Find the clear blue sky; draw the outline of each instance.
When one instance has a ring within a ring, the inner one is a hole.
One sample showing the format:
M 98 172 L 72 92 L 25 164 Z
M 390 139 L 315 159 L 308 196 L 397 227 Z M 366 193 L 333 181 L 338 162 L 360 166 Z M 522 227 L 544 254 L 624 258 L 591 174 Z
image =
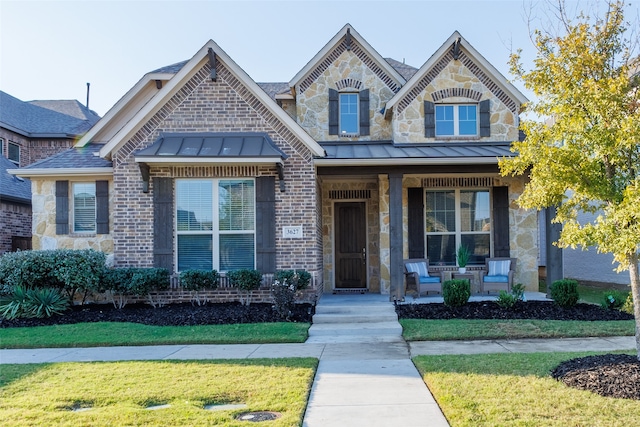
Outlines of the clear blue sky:
M 0 0 L 0 90 L 25 101 L 37 99 L 76 99 L 83 103 L 86 99 L 86 83 L 91 82 L 90 107 L 102 116 L 147 72 L 189 58 L 211 38 L 257 82 L 288 82 L 346 23 L 350 23 L 383 57 L 391 57 L 419 68 L 456 29 L 494 66 L 510 79 L 507 63 L 511 51 L 521 48 L 527 61 L 534 57 L 534 49 L 529 38 L 527 15 L 531 4 L 536 5 L 532 12 L 538 23 L 548 21 L 538 1 L 522 0 L 466 1 L 306 1 L 225 1 L 91 0 L 73 1 L 51 0 Z M 635 5 L 630 15 L 635 18 L 638 9 Z

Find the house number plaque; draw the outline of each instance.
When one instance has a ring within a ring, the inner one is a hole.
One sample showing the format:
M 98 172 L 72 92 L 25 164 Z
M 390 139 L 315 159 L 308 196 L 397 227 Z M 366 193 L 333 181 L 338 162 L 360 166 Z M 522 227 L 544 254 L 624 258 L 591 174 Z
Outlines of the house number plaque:
M 283 238 L 292 239 L 298 238 L 302 238 L 303 236 L 302 226 L 287 226 L 283 227 Z

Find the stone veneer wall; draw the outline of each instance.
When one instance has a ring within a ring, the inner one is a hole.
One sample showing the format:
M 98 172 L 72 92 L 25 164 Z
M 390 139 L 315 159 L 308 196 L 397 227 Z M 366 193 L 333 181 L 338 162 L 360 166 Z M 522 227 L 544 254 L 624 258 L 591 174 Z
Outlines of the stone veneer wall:
M 298 123 L 317 141 L 323 141 L 342 140 L 351 141 L 392 140 L 391 125 L 380 112 L 388 100 L 392 99 L 394 92 L 380 78 L 376 73 L 359 58 L 355 48 L 351 51 L 344 51 L 338 55 L 334 62 L 320 73 L 306 89 L 297 88 L 297 115 Z M 359 83 L 360 90 L 369 89 L 370 103 L 370 136 L 343 137 L 336 135 L 329 135 L 328 123 L 329 89 L 338 89 L 338 82 L 349 81 Z
M 59 249 L 92 249 L 110 254 L 114 252 L 112 234 L 80 234 L 56 235 L 56 220 L 55 215 L 56 209 L 55 180 L 34 179 L 32 181 L 33 234 L 32 239 L 32 246 L 34 250 Z M 109 204 L 112 208 L 114 201 L 113 182 L 109 182 Z M 109 231 L 113 230 L 113 217 L 110 217 Z M 87 182 L 87 179 L 77 179 L 76 182 Z
M 441 64 L 436 64 L 433 71 L 427 74 L 421 83 L 417 88 L 424 86 L 424 90 L 412 91 L 402 100 L 394 111 L 393 128 L 394 142 L 399 143 L 414 143 L 435 141 L 435 138 L 426 138 L 424 127 L 424 101 L 441 101 L 445 103 L 474 102 L 487 99 L 491 99 L 491 110 L 490 114 L 491 130 L 490 137 L 476 137 L 469 139 L 480 141 L 513 141 L 518 139 L 517 111 L 513 111 L 513 101 L 505 98 L 505 94 L 496 87 L 495 83 L 490 82 L 485 74 L 478 70 L 476 65 L 468 64 L 474 69 L 475 73 L 470 70 L 461 60 L 456 61 L 446 56 Z M 458 96 L 463 92 L 468 92 L 468 96 Z M 453 96 L 446 96 L 448 89 Z M 466 62 L 471 61 L 465 56 Z M 503 100 L 507 102 L 508 107 Z
M 376 181 L 334 180 L 325 179 L 322 183 L 322 227 L 324 270 L 324 292 L 331 292 L 334 287 L 334 202 L 365 201 L 367 211 L 367 256 L 368 260 L 367 270 L 368 288 L 370 292 L 377 293 L 381 292 L 380 277 L 380 271 L 379 212 L 379 206 L 378 185 Z M 330 198 L 331 191 L 348 193 L 355 190 L 365 190 L 370 192 L 370 198 L 366 199 L 362 198 Z
M 514 281 L 525 285 L 528 291 L 538 291 L 538 262 L 537 211 L 522 209 L 517 205 L 516 200 L 524 189 L 525 178 L 519 177 L 511 178 L 495 177 L 494 186 L 509 186 L 510 210 L 509 220 L 511 257 L 517 258 L 517 266 Z M 390 263 L 389 234 L 389 183 L 386 175 L 379 175 L 380 211 L 380 277 L 383 293 L 388 293 L 390 288 L 390 274 L 389 267 Z M 408 258 L 408 222 L 407 215 L 408 209 L 407 188 L 422 186 L 422 176 L 411 176 L 403 178 L 403 258 Z
M 152 179 L 149 193 L 143 193 L 139 167 L 135 162 L 133 153 L 152 144 L 162 132 L 267 132 L 275 143 L 289 156 L 284 163 L 284 193 L 276 186 L 276 269 L 307 269 L 314 277 L 315 283 L 322 283 L 322 264 L 321 249 L 318 243 L 315 171 L 310 151 L 220 62 L 217 67 L 217 81 L 211 81 L 209 66 L 206 62 L 185 85 L 126 143 L 113 155 L 115 193 L 113 215 L 115 223 L 114 230 L 115 266 L 153 266 L 153 184 Z M 151 177 L 216 177 L 277 175 L 275 165 L 226 167 L 201 167 L 195 165 L 182 167 L 151 167 Z M 303 227 L 303 239 L 282 239 L 282 226 L 299 226 Z

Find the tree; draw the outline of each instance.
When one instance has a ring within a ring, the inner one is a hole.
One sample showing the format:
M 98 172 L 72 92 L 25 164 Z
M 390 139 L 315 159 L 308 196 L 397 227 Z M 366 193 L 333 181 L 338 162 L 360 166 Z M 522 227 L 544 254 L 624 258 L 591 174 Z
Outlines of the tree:
M 640 244 L 640 95 L 637 57 L 633 59 L 632 50 L 637 41 L 628 35 L 624 14 L 625 2 L 620 0 L 608 2 L 606 13 L 593 18 L 582 13 L 572 20 L 567 15 L 562 1 L 557 2 L 562 35 L 537 30 L 533 33 L 537 52 L 532 71 L 525 71 L 521 62 L 521 50 L 510 58 L 511 72 L 535 93 L 536 100 L 524 106 L 532 118 L 520 122 L 526 137 L 524 141 L 513 143 L 512 150 L 519 155 L 501 160 L 499 164 L 502 175 L 519 175 L 528 174 L 530 178 L 518 200 L 520 206 L 526 208 L 557 206 L 557 215 L 552 221 L 563 224 L 558 246 L 570 248 L 595 246 L 600 253 L 612 253 L 620 271 L 629 270 L 636 325 L 636 345 L 640 361 L 640 280 L 638 268 Z M 580 223 L 577 216 L 581 211 L 598 215 L 593 222 Z

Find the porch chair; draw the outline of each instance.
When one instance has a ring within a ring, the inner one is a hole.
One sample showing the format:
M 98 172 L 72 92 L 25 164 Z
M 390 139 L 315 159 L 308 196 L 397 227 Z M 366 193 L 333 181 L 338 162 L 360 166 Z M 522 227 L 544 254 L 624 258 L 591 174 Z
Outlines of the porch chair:
M 418 298 L 422 293 L 435 292 L 442 293 L 442 285 L 443 279 L 442 272 L 434 273 L 430 274 L 428 270 L 429 262 L 427 258 L 422 259 L 408 259 L 404 260 L 404 264 L 406 284 L 405 294 L 410 288 L 415 289 Z
M 482 292 L 499 292 L 500 290 L 504 290 L 510 293 L 513 283 L 513 279 L 516 266 L 516 258 L 500 257 L 494 258 L 486 258 L 485 263 L 485 269 L 481 271 L 480 276 L 481 288 Z

